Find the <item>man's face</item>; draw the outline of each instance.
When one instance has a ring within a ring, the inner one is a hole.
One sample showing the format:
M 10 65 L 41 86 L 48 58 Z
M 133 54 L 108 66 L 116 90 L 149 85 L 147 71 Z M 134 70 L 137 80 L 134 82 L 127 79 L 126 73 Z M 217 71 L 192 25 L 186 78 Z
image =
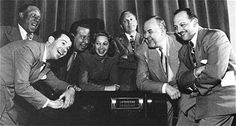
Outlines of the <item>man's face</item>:
M 144 25 L 144 37 L 148 40 L 148 44 L 149 48 L 155 48 L 160 47 L 161 43 L 162 38 L 163 40 L 163 35 L 164 33 L 159 26 L 156 20 L 155 19 L 151 19 L 147 21 L 146 21 Z
M 98 55 L 102 57 L 103 56 L 107 53 L 109 46 L 109 42 L 107 37 L 105 36 L 99 36 L 96 38 L 95 45 L 95 50 Z
M 198 19 L 190 19 L 186 12 L 185 11 L 181 11 L 183 12 L 180 12 L 174 16 L 174 25 L 175 31 L 183 40 L 188 41 L 192 39 L 196 32 L 197 26 L 196 20 Z
M 67 35 L 63 34 L 59 37 L 59 38 L 55 40 L 50 44 L 48 49 L 49 55 L 49 59 L 58 59 L 66 55 L 67 53 L 67 52 L 71 46 L 72 42 L 71 42 L 69 37 Z M 51 35 L 50 37 L 52 37 Z
M 41 16 L 40 11 L 36 6 L 29 6 L 25 12 L 22 18 L 21 17 L 22 23 L 23 24 L 21 24 L 24 29 L 28 32 L 31 33 L 35 32 L 35 31 L 38 27 L 40 23 Z
M 89 35 L 90 30 L 87 28 L 82 27 L 78 27 L 77 30 L 77 34 L 75 35 L 74 42 L 74 47 L 79 51 L 84 51 L 86 48 L 87 50 L 87 48 L 89 44 L 89 37 L 90 33 Z
M 136 31 L 137 27 L 137 21 L 134 15 L 128 12 L 127 13 L 126 12 L 122 22 L 122 26 L 121 26 L 126 33 L 130 33 Z

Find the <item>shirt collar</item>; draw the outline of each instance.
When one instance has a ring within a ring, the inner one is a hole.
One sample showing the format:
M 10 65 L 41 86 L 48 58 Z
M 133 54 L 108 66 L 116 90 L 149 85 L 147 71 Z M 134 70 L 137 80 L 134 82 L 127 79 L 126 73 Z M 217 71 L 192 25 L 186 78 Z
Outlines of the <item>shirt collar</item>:
M 27 33 L 23 27 L 19 24 L 18 25 L 22 39 L 25 40 L 27 39 Z
M 166 40 L 165 40 L 163 45 L 162 48 L 159 47 L 155 49 L 159 52 L 160 55 L 161 53 L 159 49 L 162 49 L 163 54 L 166 55 L 167 55 L 167 37 Z
M 42 62 L 46 63 L 46 59 L 47 49 L 45 44 L 45 47 L 43 55 Z
M 198 30 L 197 31 L 191 40 L 191 42 L 195 45 L 193 47 L 195 48 L 197 42 Z
M 125 34 L 129 41 L 130 39 L 131 41 L 131 37 L 130 37 L 132 34 L 133 38 L 134 39 L 135 39 L 137 32 L 136 30 L 135 32 L 131 34 L 125 33 Z

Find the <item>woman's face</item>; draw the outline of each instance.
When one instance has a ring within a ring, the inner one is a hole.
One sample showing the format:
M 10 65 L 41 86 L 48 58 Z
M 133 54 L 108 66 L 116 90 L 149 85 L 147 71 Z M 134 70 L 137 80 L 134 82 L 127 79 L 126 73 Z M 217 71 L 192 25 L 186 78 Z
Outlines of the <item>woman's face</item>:
M 105 36 L 99 36 L 96 38 L 95 45 L 95 50 L 98 55 L 102 57 L 105 56 L 106 52 L 107 53 L 109 46 L 109 42 L 107 37 Z

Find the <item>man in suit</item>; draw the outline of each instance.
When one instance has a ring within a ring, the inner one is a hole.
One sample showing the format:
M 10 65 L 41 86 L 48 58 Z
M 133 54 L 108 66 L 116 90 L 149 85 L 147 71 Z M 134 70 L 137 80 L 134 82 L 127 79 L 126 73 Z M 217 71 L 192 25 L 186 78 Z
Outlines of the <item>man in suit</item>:
M 120 90 L 128 90 L 128 91 L 132 90 L 136 90 L 136 77 L 137 61 L 135 56 L 135 52 L 138 46 L 141 45 L 143 37 L 137 32 L 137 19 L 135 15 L 129 11 L 123 11 L 120 16 L 119 20 L 120 26 L 123 31 L 123 34 L 115 39 L 118 50 L 120 54 L 120 58 L 118 66 L 119 66 L 119 78 L 121 78 L 119 84 L 121 85 Z
M 137 76 L 137 85 L 139 90 L 148 91 L 155 93 L 165 93 L 169 95 L 171 99 L 177 99 L 180 97 L 180 93 L 178 89 L 176 84 L 175 77 L 178 67 L 179 63 L 178 56 L 178 51 L 182 45 L 177 42 L 174 35 L 166 33 L 166 27 L 165 22 L 161 17 L 155 16 L 147 20 L 144 24 L 144 36 L 147 40 L 147 43 L 143 43 L 137 50 L 138 63 Z M 170 114 L 168 118 L 168 122 L 170 126 L 172 125 L 173 109 L 170 103 L 171 102 L 167 102 L 168 114 Z
M 15 108 L 15 102 L 13 99 L 16 94 L 23 98 L 31 104 L 37 109 L 48 107 L 56 109 L 61 108 L 67 108 L 74 102 L 74 98 L 75 90 L 72 86 L 67 83 L 63 81 L 58 80 L 50 70 L 46 61 L 49 59 L 58 59 L 66 55 L 67 52 L 71 45 L 71 41 L 68 33 L 64 31 L 57 31 L 50 35 L 46 44 L 34 41 L 28 40 L 22 40 L 10 43 L 1 48 L 0 49 L 0 70 L 1 68 L 0 77 L 0 125 L 18 125 L 18 119 L 17 115 L 19 111 Z M 57 100 L 53 101 L 48 98 L 32 87 L 32 84 L 40 80 L 43 80 L 49 85 L 57 92 L 63 92 Z
M 26 39 L 30 40 L 34 40 L 40 42 L 42 42 L 42 39 L 38 37 L 35 33 L 40 23 L 41 16 L 39 8 L 36 5 L 32 4 L 25 4 L 19 8 L 19 12 L 18 23 L 16 26 L 1 26 L 0 31 L 0 47 L 1 47 L 7 44 L 7 43 L 19 40 L 26 40 Z
M 179 119 L 177 124 L 178 126 L 187 125 L 191 125 L 208 126 L 223 125 L 227 126 L 231 125 L 233 118 L 232 114 L 236 112 L 236 83 L 235 79 L 236 71 L 236 55 L 233 53 L 231 45 L 226 35 L 223 31 L 215 29 L 211 29 L 203 28 L 198 24 L 198 20 L 195 14 L 188 8 L 184 8 L 182 9 L 178 9 L 174 14 L 174 26 L 176 33 L 184 40 L 189 42 L 181 47 L 179 54 L 180 64 L 177 76 L 177 83 L 179 88 L 183 94 L 180 101 L 180 108 Z

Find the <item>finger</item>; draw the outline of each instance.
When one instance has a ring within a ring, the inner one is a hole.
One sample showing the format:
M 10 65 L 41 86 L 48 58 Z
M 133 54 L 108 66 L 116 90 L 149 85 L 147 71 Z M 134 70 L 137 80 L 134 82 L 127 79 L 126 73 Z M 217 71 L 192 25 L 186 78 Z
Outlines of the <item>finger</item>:
M 63 100 L 61 99 L 65 96 L 64 92 L 61 96 L 60 94 L 59 100 Z

